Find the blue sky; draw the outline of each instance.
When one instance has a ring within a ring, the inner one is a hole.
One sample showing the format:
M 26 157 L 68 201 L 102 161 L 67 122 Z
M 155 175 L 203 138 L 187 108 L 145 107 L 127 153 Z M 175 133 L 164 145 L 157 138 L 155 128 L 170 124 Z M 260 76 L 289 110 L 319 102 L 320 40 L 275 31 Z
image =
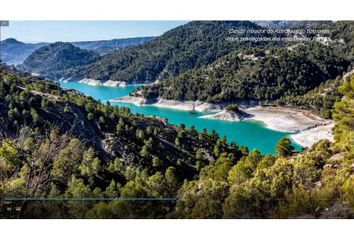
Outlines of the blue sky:
M 142 37 L 145 36 L 158 36 L 171 29 L 180 25 L 187 23 L 187 21 L 10 21 L 10 27 L 1 27 L 1 40 L 9 38 L 15 38 L 20 41 L 33 43 L 40 42 L 70 41 L 101 40 L 117 38 Z

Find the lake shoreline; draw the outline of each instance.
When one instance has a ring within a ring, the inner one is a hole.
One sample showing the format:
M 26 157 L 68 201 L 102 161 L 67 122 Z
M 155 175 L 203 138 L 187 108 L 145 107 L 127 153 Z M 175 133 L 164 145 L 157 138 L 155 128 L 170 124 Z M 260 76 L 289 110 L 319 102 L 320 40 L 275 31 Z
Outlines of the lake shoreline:
M 154 102 L 150 102 L 146 99 L 142 97 L 126 96 L 110 100 L 114 102 L 124 102 L 131 103 L 138 106 L 149 105 L 159 107 L 192 112 L 193 111 L 197 112 L 212 113 L 209 115 L 202 116 L 199 118 L 203 118 L 221 121 L 256 121 L 262 123 L 266 128 L 277 131 L 290 133 L 293 141 L 304 147 L 311 147 L 313 144 L 321 139 L 327 139 L 333 142 L 333 134 L 331 130 L 334 125 L 334 121 L 324 119 L 305 110 L 296 109 L 292 108 L 280 107 L 243 106 L 238 113 L 225 110 L 223 105 L 212 104 L 199 101 L 183 101 L 160 99 Z
M 140 84 L 136 83 L 127 83 L 123 81 L 116 81 L 110 80 L 104 81 L 95 79 L 87 78 L 80 79 L 66 78 L 62 78 L 57 81 L 62 82 L 77 82 L 85 84 L 96 87 L 100 86 L 111 87 L 118 87 L 137 86 L 144 86 L 153 84 L 155 83 L 144 83 Z
M 138 106 L 147 105 L 155 106 L 158 107 L 163 108 L 167 108 L 184 111 L 193 112 L 191 111 L 200 112 L 217 112 L 221 111 L 223 107 L 219 105 L 198 101 L 183 101 L 173 100 L 159 99 L 156 101 L 150 101 L 142 97 L 132 96 L 123 96 L 125 97 L 121 97 L 110 100 L 110 101 L 115 102 L 124 102 L 131 103 Z
M 290 136 L 290 138 L 298 144 L 304 147 L 310 147 L 315 143 L 322 139 L 326 139 L 332 142 L 334 141 L 334 138 L 332 130 L 335 125 L 335 123 L 330 123 L 328 124 L 319 126 L 299 132 Z
M 111 81 L 112 80 L 104 81 L 97 80 L 93 79 L 85 78 L 79 81 L 78 82 L 87 84 L 93 86 L 98 86 L 115 87 L 125 87 L 126 85 L 126 83 L 125 82 Z

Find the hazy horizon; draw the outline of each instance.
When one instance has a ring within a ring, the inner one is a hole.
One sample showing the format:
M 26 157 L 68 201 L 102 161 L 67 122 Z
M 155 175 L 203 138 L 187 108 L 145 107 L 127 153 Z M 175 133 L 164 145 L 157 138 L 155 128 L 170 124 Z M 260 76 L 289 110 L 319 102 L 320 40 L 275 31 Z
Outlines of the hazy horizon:
M 61 41 L 66 42 L 91 41 L 106 40 L 126 38 L 145 37 L 150 37 L 162 35 L 165 32 L 188 22 L 189 21 L 10 21 L 9 27 L 1 27 L 1 40 L 13 38 L 19 41 L 28 43 L 51 42 Z

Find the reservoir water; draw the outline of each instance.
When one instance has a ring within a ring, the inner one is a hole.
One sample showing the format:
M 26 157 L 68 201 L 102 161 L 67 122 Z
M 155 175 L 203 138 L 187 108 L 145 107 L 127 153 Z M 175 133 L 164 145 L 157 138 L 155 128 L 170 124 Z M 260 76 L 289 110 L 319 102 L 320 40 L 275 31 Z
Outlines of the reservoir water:
M 194 125 L 197 130 L 201 130 L 205 127 L 209 132 L 213 129 L 221 136 L 226 136 L 228 141 L 234 141 L 239 145 L 247 146 L 251 150 L 256 148 L 264 154 L 273 154 L 275 146 L 279 139 L 290 135 L 290 133 L 279 132 L 265 128 L 260 122 L 250 121 L 233 122 L 200 118 L 198 117 L 211 113 L 194 113 L 166 108 L 162 108 L 153 106 L 137 106 L 131 103 L 111 102 L 111 105 L 129 107 L 132 113 L 138 113 L 146 115 L 167 118 L 169 123 L 178 124 L 183 123 L 187 126 Z M 62 88 L 67 89 L 74 89 L 103 102 L 111 99 L 128 95 L 132 91 L 136 88 L 136 86 L 116 87 L 92 86 L 83 83 L 75 82 L 59 82 Z M 296 150 L 301 150 L 301 146 L 295 143 L 293 143 Z

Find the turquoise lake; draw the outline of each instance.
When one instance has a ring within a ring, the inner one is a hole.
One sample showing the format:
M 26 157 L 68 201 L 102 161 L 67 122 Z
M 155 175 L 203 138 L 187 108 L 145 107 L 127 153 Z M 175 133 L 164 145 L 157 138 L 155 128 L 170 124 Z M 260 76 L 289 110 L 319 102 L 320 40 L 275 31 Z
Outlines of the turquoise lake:
M 146 115 L 167 118 L 169 123 L 177 124 L 184 123 L 187 127 L 191 125 L 195 126 L 197 130 L 201 130 L 205 127 L 210 132 L 213 128 L 220 136 L 226 136 L 228 141 L 234 141 L 239 145 L 247 146 L 251 150 L 256 148 L 264 154 L 273 154 L 275 145 L 280 138 L 291 135 L 289 133 L 279 132 L 265 128 L 260 122 L 248 121 L 234 122 L 199 118 L 199 117 L 211 113 L 191 113 L 167 108 L 163 108 L 152 106 L 139 106 L 129 103 L 125 103 L 111 102 L 111 105 L 129 107 L 132 113 L 138 113 Z M 103 102 L 111 99 L 128 95 L 137 86 L 117 87 L 91 86 L 83 83 L 75 82 L 58 82 L 65 89 L 74 89 Z M 296 150 L 301 150 L 301 146 L 295 143 L 293 143 Z

